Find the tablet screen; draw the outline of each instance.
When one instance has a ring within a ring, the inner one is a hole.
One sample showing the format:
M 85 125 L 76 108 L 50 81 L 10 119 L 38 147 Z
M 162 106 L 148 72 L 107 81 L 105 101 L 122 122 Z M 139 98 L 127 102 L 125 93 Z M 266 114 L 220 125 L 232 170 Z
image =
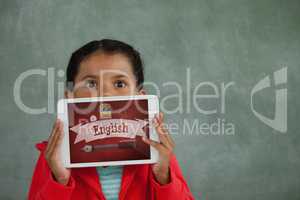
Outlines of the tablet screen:
M 148 106 L 148 99 L 134 99 L 132 100 L 120 100 L 96 102 L 75 102 L 67 104 L 68 110 L 68 130 L 69 138 L 70 160 L 70 164 L 80 163 L 129 160 L 143 160 L 150 159 L 150 146 L 141 141 L 143 136 L 149 137 Z

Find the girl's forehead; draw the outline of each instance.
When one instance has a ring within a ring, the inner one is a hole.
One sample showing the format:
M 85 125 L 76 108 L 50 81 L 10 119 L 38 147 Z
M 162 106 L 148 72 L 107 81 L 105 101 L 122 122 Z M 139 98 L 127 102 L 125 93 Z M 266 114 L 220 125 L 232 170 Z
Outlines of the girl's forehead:
M 110 75 L 122 75 L 130 77 L 134 75 L 133 70 L 131 64 L 126 56 L 118 53 L 116 54 L 112 54 L 98 53 L 90 56 L 83 61 L 81 62 L 77 76 L 77 78 L 80 78 L 89 75 L 97 76 Z

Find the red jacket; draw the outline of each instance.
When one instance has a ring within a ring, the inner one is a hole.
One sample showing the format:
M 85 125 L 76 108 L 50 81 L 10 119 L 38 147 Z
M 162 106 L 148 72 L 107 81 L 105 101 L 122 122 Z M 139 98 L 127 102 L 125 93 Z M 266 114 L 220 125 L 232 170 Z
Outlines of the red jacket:
M 104 194 L 102 192 L 97 171 L 95 167 L 75 168 L 71 170 L 71 176 L 67 185 L 63 185 L 55 181 L 52 176 L 49 166 L 48 166 L 43 153 L 48 143 L 45 141 L 35 144 L 35 146 L 41 152 L 34 171 L 28 197 L 29 200 L 52 200 L 56 199 L 65 200 L 105 200 Z M 194 200 L 186 182 L 183 177 L 175 156 L 172 156 L 170 163 L 170 183 L 165 185 L 161 185 L 156 181 L 150 164 L 138 165 L 130 165 L 124 166 L 119 196 L 119 200 Z

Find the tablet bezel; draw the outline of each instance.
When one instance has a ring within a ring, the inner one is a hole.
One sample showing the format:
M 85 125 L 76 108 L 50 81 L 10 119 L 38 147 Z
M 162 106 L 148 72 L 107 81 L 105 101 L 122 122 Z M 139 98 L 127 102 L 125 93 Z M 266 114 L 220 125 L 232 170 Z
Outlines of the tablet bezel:
M 137 160 L 115 161 L 96 162 L 80 163 L 70 163 L 70 154 L 69 137 L 68 130 L 69 132 L 68 115 L 68 108 L 67 104 L 70 103 L 88 102 L 107 101 L 111 101 L 134 100 L 147 100 L 148 104 L 149 130 L 149 136 L 151 140 L 159 141 L 158 136 L 152 123 L 151 123 L 155 115 L 159 113 L 159 103 L 157 95 L 136 95 L 134 96 L 118 96 L 100 97 L 80 98 L 64 99 L 60 99 L 57 104 L 57 117 L 64 122 L 64 137 L 63 137 L 60 151 L 61 155 L 61 159 L 64 167 L 69 168 L 85 167 L 108 166 L 122 165 L 143 164 L 149 164 L 157 162 L 158 158 L 158 152 L 154 147 L 150 146 L 150 159 L 142 160 Z

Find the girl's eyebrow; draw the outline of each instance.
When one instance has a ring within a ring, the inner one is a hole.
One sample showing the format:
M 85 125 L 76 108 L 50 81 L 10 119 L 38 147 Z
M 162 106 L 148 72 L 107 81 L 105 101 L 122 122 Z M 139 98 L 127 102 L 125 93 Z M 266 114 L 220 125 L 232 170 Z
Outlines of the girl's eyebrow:
M 117 75 L 112 78 L 117 78 L 115 79 L 120 78 L 128 78 L 128 76 L 126 75 L 120 74 L 122 75 Z
M 89 78 L 93 79 L 97 79 L 99 77 L 95 75 L 91 75 L 89 74 L 84 76 L 80 79 L 83 80 Z M 112 77 L 115 79 L 121 78 L 119 79 L 124 78 L 128 78 L 129 76 L 121 74 L 120 75 L 116 75 Z
M 88 78 L 97 79 L 97 76 L 95 75 L 86 75 L 82 77 L 81 80 L 87 79 Z

